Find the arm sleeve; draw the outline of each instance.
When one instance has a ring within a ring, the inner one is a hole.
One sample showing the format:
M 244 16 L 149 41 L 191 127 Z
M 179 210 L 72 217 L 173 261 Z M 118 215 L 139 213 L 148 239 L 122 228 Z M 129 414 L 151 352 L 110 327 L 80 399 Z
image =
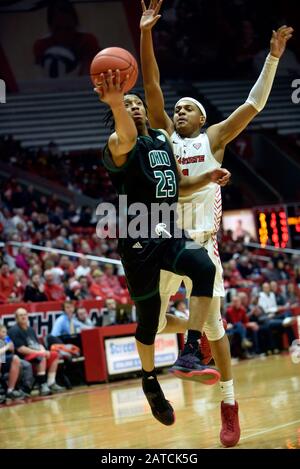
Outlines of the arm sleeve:
M 269 54 L 267 57 L 260 75 L 258 79 L 255 84 L 251 90 L 246 102 L 250 104 L 259 112 L 263 109 L 269 97 L 275 76 L 279 61 L 279 59 Z

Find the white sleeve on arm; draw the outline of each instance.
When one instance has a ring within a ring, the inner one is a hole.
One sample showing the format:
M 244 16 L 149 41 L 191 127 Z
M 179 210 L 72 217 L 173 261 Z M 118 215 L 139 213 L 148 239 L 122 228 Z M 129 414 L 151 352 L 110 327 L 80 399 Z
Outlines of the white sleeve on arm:
M 259 77 L 255 84 L 251 90 L 246 102 L 250 104 L 259 112 L 263 109 L 269 97 L 275 76 L 279 61 L 279 59 L 275 57 L 270 54 L 268 54 L 264 64 L 263 68 Z

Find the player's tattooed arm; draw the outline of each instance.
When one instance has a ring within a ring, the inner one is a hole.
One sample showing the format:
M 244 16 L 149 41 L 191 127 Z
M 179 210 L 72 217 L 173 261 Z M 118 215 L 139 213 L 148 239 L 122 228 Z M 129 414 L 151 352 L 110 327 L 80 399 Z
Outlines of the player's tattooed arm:
M 173 133 L 174 129 L 173 123 L 165 111 L 165 106 L 163 93 L 160 84 L 160 74 L 153 47 L 152 29 L 161 16 L 159 13 L 163 0 L 151 0 L 147 9 L 144 1 L 142 0 L 142 14 L 140 24 L 141 33 L 140 44 L 141 64 L 145 96 L 148 109 L 148 114 L 150 126 L 154 128 L 161 128 L 166 130 L 170 135 Z

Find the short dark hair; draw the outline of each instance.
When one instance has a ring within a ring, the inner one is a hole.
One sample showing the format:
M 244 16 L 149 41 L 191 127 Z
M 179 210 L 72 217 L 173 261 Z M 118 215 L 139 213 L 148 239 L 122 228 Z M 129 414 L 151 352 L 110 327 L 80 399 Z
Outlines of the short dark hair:
M 181 300 L 177 300 L 173 303 L 175 304 L 173 305 L 176 310 L 177 308 L 180 303 L 184 303 L 185 305 L 185 302 L 182 298 Z
M 115 127 L 115 124 L 112 112 L 110 108 L 105 114 L 103 120 L 104 123 L 106 127 L 109 127 L 111 131 L 113 131 Z M 142 102 L 146 111 L 146 116 L 148 112 L 148 108 L 146 103 L 143 97 L 139 93 L 132 91 L 133 92 L 128 92 L 124 94 L 124 97 L 128 95 L 133 95 L 138 97 Z

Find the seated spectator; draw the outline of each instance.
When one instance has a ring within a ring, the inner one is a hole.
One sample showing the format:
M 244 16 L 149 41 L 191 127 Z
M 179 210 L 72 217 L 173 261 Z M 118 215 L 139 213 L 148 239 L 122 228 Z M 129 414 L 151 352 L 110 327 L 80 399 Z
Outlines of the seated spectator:
M 80 276 L 79 280 L 72 281 L 70 285 L 70 288 L 67 293 L 71 300 L 84 300 L 91 299 L 93 298 L 89 290 L 88 278 L 84 276 Z
M 105 264 L 104 269 L 104 280 L 103 280 L 107 285 L 109 287 L 113 290 L 114 294 L 118 295 L 119 296 L 126 294 L 126 293 L 123 288 L 122 288 L 118 278 L 114 273 L 114 268 L 112 264 Z
M 59 284 L 55 283 L 53 275 L 50 271 L 45 271 L 44 275 L 45 279 L 45 284 L 44 291 L 47 297 L 48 301 L 64 301 L 66 298 L 65 292 L 63 286 Z
M 91 294 L 94 298 L 98 300 L 102 299 L 106 299 L 107 297 L 111 297 L 117 300 L 116 296 L 113 290 L 106 282 L 103 272 L 100 270 L 95 270 L 93 274 L 93 281 L 91 285 L 89 290 Z
M 239 291 L 237 297 L 238 295 L 239 299 L 240 297 L 242 308 L 243 306 L 246 311 L 247 314 L 249 310 L 249 298 L 248 294 L 244 291 Z
M 271 281 L 270 284 L 270 291 L 274 293 L 276 301 L 277 307 L 278 305 L 278 311 L 286 309 L 283 307 L 287 306 L 286 304 L 286 300 L 285 296 L 282 291 L 282 287 L 275 281 Z
M 280 275 L 280 274 L 275 267 L 274 263 L 275 262 L 271 261 L 267 263 L 267 267 L 263 269 L 262 268 L 262 273 L 264 276 L 267 282 L 276 281 L 277 281 L 281 280 Z
M 185 301 L 181 300 L 178 300 L 174 302 L 173 309 L 174 307 L 173 313 L 176 317 L 184 319 L 188 319 L 189 317 L 189 312 L 186 307 Z
M 269 317 L 270 318 L 275 316 L 275 315 L 278 311 L 278 306 L 276 300 L 275 294 L 271 290 L 270 283 L 266 282 L 262 285 L 263 290 L 259 295 L 259 300 L 258 304 Z
M 109 298 L 105 300 L 105 307 L 102 311 L 101 318 L 100 316 L 99 321 L 96 325 L 103 326 L 109 326 L 117 324 L 117 306 L 116 302 L 113 298 Z
M 251 303 L 249 306 L 249 321 L 255 322 L 259 325 L 258 336 L 258 347 L 259 353 L 264 353 L 268 355 L 275 353 L 280 353 L 274 337 L 273 332 L 272 326 L 270 326 L 268 316 L 258 304 L 258 296 L 253 296 Z
M 292 308 L 299 307 L 300 305 L 300 299 L 299 292 L 297 292 L 296 288 L 294 283 L 290 282 L 287 286 L 286 298 L 288 305 Z
M 89 260 L 85 257 L 83 257 L 79 259 L 79 264 L 77 268 L 75 270 L 75 277 L 78 278 L 82 277 L 83 276 L 85 277 L 89 275 L 90 271 Z
M 80 332 L 82 328 L 82 324 L 80 323 L 78 319 L 75 315 L 75 306 L 73 301 L 68 300 L 63 303 L 63 313 L 55 321 L 51 332 L 51 336 L 58 337 L 65 335 L 71 335 L 76 334 Z
M 297 320 L 296 317 L 293 317 L 291 311 L 285 311 L 286 308 L 278 306 L 275 295 L 272 291 L 269 283 L 265 282 L 263 285 L 263 291 L 259 295 L 259 299 L 258 304 L 268 316 L 268 323 L 270 327 L 278 331 L 282 335 L 283 332 L 286 332 L 288 336 L 289 344 L 291 344 L 295 338 L 294 332 L 292 326 Z
M 81 306 L 80 305 L 77 309 L 76 314 L 77 318 L 81 325 L 81 330 L 90 329 L 90 328 L 94 328 L 95 326 L 89 317 L 85 308 Z
M 44 292 L 44 286 L 41 280 L 41 278 L 39 274 L 32 274 L 30 283 L 26 286 L 24 294 L 24 298 L 23 298 L 25 302 L 43 302 L 48 300 L 48 298 Z
M 252 348 L 253 343 L 247 339 L 247 329 L 252 330 L 254 336 L 257 331 L 258 327 L 256 323 L 250 322 L 245 309 L 242 305 L 239 297 L 235 296 L 232 300 L 232 305 L 227 308 L 226 315 L 226 319 L 228 323 L 226 332 L 229 336 L 232 335 L 237 335 L 239 339 L 242 349 Z
M 4 263 L 1 268 L 0 273 L 0 303 L 5 303 L 9 301 L 14 293 L 14 285 L 15 281 L 14 274 L 10 273 L 8 264 Z
M 6 398 L 14 400 L 17 399 L 25 399 L 25 394 L 20 390 L 16 390 L 15 388 L 20 376 L 21 369 L 21 365 L 20 360 L 18 356 L 14 354 L 14 346 L 12 342 L 7 335 L 7 330 L 5 326 L 0 324 L 0 374 L 2 377 L 8 372 L 8 380 L 7 385 Z
M 9 329 L 8 334 L 13 342 L 19 356 L 30 362 L 34 366 L 36 373 L 36 379 L 39 386 L 39 392 L 41 396 L 46 396 L 53 393 L 61 392 L 65 389 L 57 385 L 56 381 L 56 375 L 58 364 L 58 353 L 47 351 L 40 343 L 33 328 L 29 326 L 28 314 L 25 308 L 18 308 L 15 313 L 16 325 Z

